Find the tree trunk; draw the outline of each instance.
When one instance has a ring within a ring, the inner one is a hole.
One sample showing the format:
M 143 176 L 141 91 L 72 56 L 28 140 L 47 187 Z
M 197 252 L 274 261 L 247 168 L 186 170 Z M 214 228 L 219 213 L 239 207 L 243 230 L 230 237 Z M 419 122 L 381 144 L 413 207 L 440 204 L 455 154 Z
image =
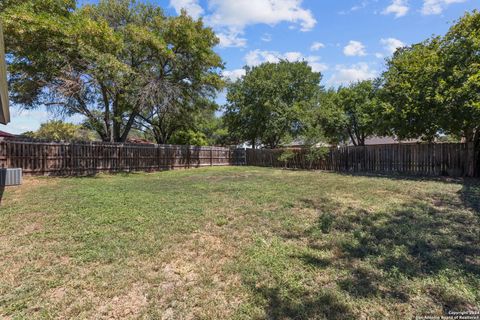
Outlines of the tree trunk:
M 473 154 L 474 160 L 473 158 L 474 164 L 474 171 L 473 173 L 474 177 L 480 177 L 480 130 L 477 130 L 479 131 L 475 134 L 474 143 L 474 151 L 473 149 L 474 156 Z
M 109 141 L 113 141 L 112 130 L 111 132 L 110 113 L 110 101 L 109 101 L 107 89 L 101 84 L 100 83 L 101 88 L 102 96 L 105 109 L 104 114 L 104 129 L 105 133 L 102 137 L 103 142 L 104 141 L 109 140 Z
M 122 118 L 119 110 L 118 101 L 118 95 L 117 95 L 114 100 L 112 108 L 113 118 L 113 127 L 112 125 L 113 137 L 112 142 L 121 142 L 120 139 L 121 135 L 120 130 L 121 132 L 121 126 Z
M 129 133 L 134 123 L 137 114 L 136 112 L 132 112 L 124 128 L 124 130 L 118 142 L 124 142 L 127 140 L 128 136 Z
M 464 130 L 464 137 L 467 144 L 472 144 L 473 146 L 471 157 L 473 157 L 468 160 L 470 162 L 471 160 L 472 171 L 469 170 L 469 174 L 471 173 L 475 177 L 480 177 L 480 130 L 468 129 L 469 130 Z
M 355 139 L 355 138 L 350 129 L 347 130 L 350 137 L 351 141 L 354 146 L 357 146 L 358 144 L 356 140 Z

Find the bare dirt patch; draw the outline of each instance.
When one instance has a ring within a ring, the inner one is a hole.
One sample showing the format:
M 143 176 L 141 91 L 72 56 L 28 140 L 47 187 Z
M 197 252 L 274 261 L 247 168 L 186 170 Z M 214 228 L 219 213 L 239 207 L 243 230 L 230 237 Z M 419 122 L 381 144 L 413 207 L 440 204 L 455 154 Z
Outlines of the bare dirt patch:
M 58 180 L 53 178 L 31 177 L 24 177 L 21 186 L 15 186 L 7 187 L 0 202 L 0 205 L 10 205 L 16 202 L 21 201 L 22 197 L 26 196 L 33 190 L 39 187 L 50 185 L 56 185 L 58 182 Z
M 137 318 L 144 312 L 147 305 L 148 305 L 147 296 L 145 290 L 145 286 L 141 284 L 134 284 L 128 291 L 121 295 L 116 296 L 108 301 L 97 310 L 96 314 L 104 319 L 114 319 Z
M 198 232 L 191 235 L 187 240 L 172 248 L 167 255 L 171 258 L 159 268 L 160 282 L 155 294 L 156 306 L 162 305 L 162 319 L 192 319 L 203 317 L 228 318 L 241 303 L 241 298 L 234 290 L 242 285 L 239 275 L 229 275 L 225 273 L 225 268 L 237 253 L 237 249 L 226 240 L 217 235 L 210 234 L 205 232 Z

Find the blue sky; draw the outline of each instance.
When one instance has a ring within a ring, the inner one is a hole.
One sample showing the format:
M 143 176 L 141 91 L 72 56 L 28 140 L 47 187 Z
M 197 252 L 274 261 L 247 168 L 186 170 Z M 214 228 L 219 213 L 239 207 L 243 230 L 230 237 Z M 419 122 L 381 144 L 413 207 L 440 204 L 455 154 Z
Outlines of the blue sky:
M 321 71 L 323 75 L 322 84 L 328 87 L 340 85 L 377 76 L 384 69 L 384 59 L 391 55 L 396 47 L 419 42 L 433 35 L 444 34 L 452 23 L 467 11 L 480 7 L 478 0 L 303 0 L 149 0 L 165 9 L 168 14 L 175 15 L 184 7 L 193 17 L 202 17 L 206 24 L 214 29 L 221 40 L 220 45 L 215 49 L 225 61 L 224 77 L 234 79 L 241 75 L 243 66 L 248 65 L 256 65 L 265 61 L 276 61 L 281 58 L 293 61 L 306 60 L 315 71 Z M 0 130 L 16 133 L 37 129 L 41 123 L 55 117 L 46 110 L 22 111 L 12 106 L 12 122 L 6 126 L 0 125 Z M 79 122 L 81 118 L 75 117 L 66 121 Z M 94 3 L 94 0 L 84 0 L 79 3 Z M 218 99 L 220 103 L 224 100 L 221 94 Z

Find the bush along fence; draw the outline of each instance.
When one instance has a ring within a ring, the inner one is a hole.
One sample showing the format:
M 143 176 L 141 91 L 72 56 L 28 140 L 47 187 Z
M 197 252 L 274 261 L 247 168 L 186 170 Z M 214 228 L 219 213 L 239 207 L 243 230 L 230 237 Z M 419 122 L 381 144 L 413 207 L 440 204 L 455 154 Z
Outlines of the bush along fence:
M 356 172 L 439 176 L 449 176 L 458 177 L 475 175 L 475 165 L 479 159 L 475 159 L 473 144 L 457 143 L 417 144 L 396 144 L 331 148 L 318 148 L 313 154 L 311 149 L 249 149 L 246 154 L 247 164 L 254 166 L 281 167 L 303 169 L 311 169 L 341 172 Z
M 245 160 L 245 151 L 218 147 L 204 147 L 169 145 L 156 145 L 105 143 L 91 143 L 71 142 L 67 143 L 12 140 L 0 140 L 0 167 L 7 168 L 22 168 L 25 175 L 86 175 L 104 172 L 152 171 L 209 166 L 243 165 Z

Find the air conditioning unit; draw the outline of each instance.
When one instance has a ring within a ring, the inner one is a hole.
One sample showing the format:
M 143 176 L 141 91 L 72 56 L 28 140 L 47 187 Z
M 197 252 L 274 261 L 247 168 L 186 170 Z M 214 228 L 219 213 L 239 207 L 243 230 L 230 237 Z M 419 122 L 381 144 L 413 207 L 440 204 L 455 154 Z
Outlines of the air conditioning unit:
M 0 168 L 0 187 L 7 186 L 13 186 L 22 184 L 22 169 L 20 168 Z

